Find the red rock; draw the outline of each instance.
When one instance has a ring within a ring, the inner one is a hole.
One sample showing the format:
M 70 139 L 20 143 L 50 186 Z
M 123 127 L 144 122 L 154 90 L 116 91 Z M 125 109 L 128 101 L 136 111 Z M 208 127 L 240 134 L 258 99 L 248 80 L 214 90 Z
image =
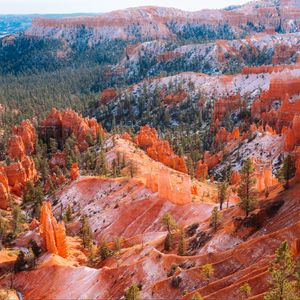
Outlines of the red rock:
M 168 166 L 180 172 L 187 173 L 187 169 L 186 164 L 183 158 L 176 155 L 171 148 L 169 142 L 167 141 L 160 140 L 155 129 L 150 127 L 147 125 L 142 127 L 137 135 L 136 134 L 135 140 L 138 145 L 145 150 L 150 157 L 155 160 L 159 161 Z
M 233 171 L 230 178 L 230 184 L 232 185 L 236 185 L 240 183 L 241 177 L 239 172 L 237 171 Z
M 128 134 L 130 133 L 125 132 L 121 135 L 121 139 L 122 138 L 129 141 L 133 141 L 133 138 Z
M 63 257 L 67 257 L 68 255 L 66 237 L 65 227 L 64 222 L 58 223 L 57 222 L 53 215 L 50 202 L 43 202 L 40 213 L 40 234 L 44 241 L 44 245 L 46 250 L 51 253 L 59 255 Z
M 230 136 L 231 141 L 232 140 L 235 140 L 239 138 L 240 136 L 240 131 L 238 127 L 235 127 L 232 132 Z
M 181 90 L 179 90 L 166 96 L 163 101 L 167 104 L 176 104 L 182 102 L 188 95 L 185 91 Z
M 52 156 L 49 162 L 50 168 L 54 169 L 57 165 L 58 166 L 62 168 L 66 167 L 65 166 L 65 153 L 60 151 L 57 152 L 53 155 Z
M 4 168 L 1 165 L 0 168 L 0 208 L 3 209 L 7 209 L 8 205 L 8 201 L 9 193 L 10 189 L 8 181 Z
M 210 151 L 206 151 L 204 154 L 204 161 L 207 165 L 209 170 L 214 168 L 220 161 L 220 159 L 221 159 L 219 154 L 216 154 L 212 155 L 208 152 Z
M 71 168 L 70 174 L 71 180 L 74 180 L 78 178 L 79 174 L 79 168 L 77 163 L 73 163 L 71 167 Z
M 105 133 L 102 127 L 97 122 L 95 119 L 84 118 L 72 110 L 70 109 L 60 112 L 56 109 L 52 109 L 52 110 L 46 119 L 41 122 L 41 134 L 46 138 L 48 129 L 54 133 L 55 137 L 60 137 L 61 135 L 64 140 L 73 133 L 76 138 L 78 145 L 79 150 L 82 151 L 86 150 L 88 147 L 87 136 L 91 136 L 94 141 L 99 133 L 104 138 Z
M 36 133 L 35 129 L 32 124 L 29 120 L 23 120 L 19 126 L 17 126 L 13 127 L 12 131 L 13 135 L 17 135 L 21 137 L 23 141 L 25 148 L 25 153 L 26 155 L 30 155 L 34 152 L 35 148 L 36 140 Z
M 208 166 L 205 162 L 204 164 L 201 160 L 197 162 L 196 171 L 196 176 L 198 180 L 202 181 L 206 180 L 206 179 L 208 175 Z
M 117 97 L 117 93 L 115 89 L 113 88 L 108 88 L 104 90 L 103 90 L 101 94 L 100 103 L 105 105 L 109 103 L 109 102 Z
M 229 113 L 232 112 L 237 109 L 244 107 L 240 94 L 236 94 L 223 99 L 220 99 L 214 103 L 214 111 L 213 118 L 214 120 L 218 119 L 219 120 L 223 120 L 224 116 Z
M 39 221 L 35 218 L 33 218 L 33 219 L 29 225 L 29 229 L 32 230 L 33 230 L 39 227 Z
M 16 135 L 12 135 L 14 136 L 11 136 L 8 142 L 8 151 L 7 149 L 8 155 L 9 157 L 14 160 L 22 160 L 25 156 L 25 146 L 21 137 L 22 136 Z
M 192 195 L 198 196 L 198 189 L 196 185 L 194 185 L 191 187 L 191 191 Z

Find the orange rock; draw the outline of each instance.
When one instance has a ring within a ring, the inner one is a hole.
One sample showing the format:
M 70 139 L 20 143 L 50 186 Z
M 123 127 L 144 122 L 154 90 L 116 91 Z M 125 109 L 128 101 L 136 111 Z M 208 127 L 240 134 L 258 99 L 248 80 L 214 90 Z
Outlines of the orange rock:
M 233 171 L 231 174 L 230 180 L 230 184 L 232 185 L 236 185 L 240 183 L 241 177 L 239 172 L 237 171 Z
M 209 170 L 213 168 L 220 162 L 220 158 L 219 154 L 216 154 L 212 155 L 208 152 L 210 151 L 206 151 L 204 154 L 204 161 L 207 165 Z
M 198 189 L 196 185 L 194 185 L 191 187 L 191 191 L 192 195 L 198 196 Z
M 8 201 L 9 193 L 10 189 L 8 181 L 4 168 L 0 166 L 0 208 L 3 209 L 7 209 L 8 205 Z
M 19 126 L 17 126 L 13 127 L 12 131 L 13 135 L 17 135 L 21 137 L 25 147 L 25 153 L 26 155 L 30 155 L 34 152 L 35 148 L 36 140 L 36 133 L 35 129 L 32 124 L 29 120 L 23 120 Z
M 214 111 L 213 118 L 214 120 L 218 119 L 219 120 L 223 120 L 224 116 L 229 113 L 233 111 L 242 107 L 243 107 L 243 103 L 240 94 L 235 94 L 237 95 L 233 95 L 226 97 L 228 98 L 221 99 L 215 102 L 214 105 Z
M 240 131 L 238 127 L 235 127 L 232 132 L 230 136 L 231 141 L 232 140 L 235 140 L 239 138 L 240 136 Z
M 101 96 L 100 103 L 105 105 L 106 104 L 110 102 L 112 100 L 117 97 L 117 94 L 115 89 L 113 88 L 108 88 L 104 90 L 103 90 L 101 94 Z
M 129 141 L 133 141 L 133 138 L 126 132 L 125 132 L 121 135 L 121 139 L 122 138 Z
M 7 149 L 8 156 L 12 159 L 22 160 L 25 156 L 25 146 L 21 137 L 22 136 L 16 135 L 12 135 L 9 140 L 8 143 L 8 151 Z
M 102 127 L 97 122 L 95 119 L 84 118 L 72 110 L 70 109 L 60 112 L 54 108 L 50 113 L 46 119 L 42 121 L 40 127 L 42 136 L 47 137 L 49 132 L 56 138 L 65 140 L 69 136 L 72 134 L 76 137 L 78 145 L 79 150 L 83 151 L 87 149 L 89 145 L 87 140 L 87 136 L 91 136 L 95 142 L 98 133 L 103 137 L 105 133 Z
M 188 95 L 185 91 L 181 90 L 177 90 L 179 91 L 170 94 L 165 97 L 163 101 L 167 104 L 176 104 L 182 102 Z
M 182 157 L 177 156 L 173 151 L 168 141 L 159 140 L 156 130 L 147 125 L 140 128 L 140 132 L 136 135 L 135 140 L 138 145 L 145 150 L 150 157 L 155 160 L 159 161 L 168 166 L 180 172 L 187 173 L 187 169 L 185 161 Z
M 40 213 L 40 224 L 39 231 L 40 229 L 40 234 L 44 241 L 44 245 L 47 251 L 51 253 L 59 255 L 66 258 L 68 255 L 66 237 L 65 227 L 64 222 L 58 223 L 57 222 L 53 215 L 50 202 L 43 202 Z
M 31 230 L 35 230 L 34 229 L 39 227 L 39 222 L 35 219 L 37 218 L 33 218 L 33 219 L 29 225 L 29 229 Z
M 205 162 L 204 164 L 201 160 L 197 162 L 196 171 L 196 176 L 198 180 L 203 181 L 207 178 L 208 174 L 208 166 Z
M 77 163 L 73 163 L 71 167 L 71 168 L 70 174 L 71 180 L 74 180 L 78 178 L 79 174 L 79 168 Z

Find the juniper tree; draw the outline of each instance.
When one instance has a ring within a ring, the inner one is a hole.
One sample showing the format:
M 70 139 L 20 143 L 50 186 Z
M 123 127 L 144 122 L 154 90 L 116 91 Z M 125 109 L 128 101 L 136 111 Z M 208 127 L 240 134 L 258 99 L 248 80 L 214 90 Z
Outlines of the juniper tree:
M 207 264 L 203 265 L 201 269 L 202 269 L 203 277 L 204 275 L 205 281 L 206 279 L 208 283 L 209 282 L 214 273 L 214 269 L 212 265 L 213 264 Z
M 255 183 L 254 172 L 254 167 L 252 162 L 250 158 L 248 158 L 248 159 L 244 161 L 243 166 L 241 172 L 241 182 L 238 191 L 238 195 L 240 199 L 240 204 L 241 208 L 245 211 L 247 217 L 249 215 L 249 211 L 250 213 L 254 208 L 256 204 L 256 192 L 254 188 Z
M 219 184 L 218 189 L 218 198 L 220 206 L 220 210 L 222 210 L 223 206 L 224 202 L 225 203 L 227 196 L 227 190 L 228 186 L 226 182 L 223 182 Z
M 178 241 L 177 254 L 181 256 L 184 256 L 186 253 L 186 242 L 185 233 L 183 228 L 181 228 L 179 234 Z
M 247 299 L 251 294 L 251 287 L 248 283 L 244 283 L 244 284 L 240 286 L 239 291 L 241 295 L 242 299 Z
M 84 216 L 82 220 L 82 226 L 80 230 L 81 235 L 84 247 L 88 249 L 90 249 L 92 246 L 92 242 L 93 236 L 92 238 L 92 233 L 88 220 L 86 216 Z

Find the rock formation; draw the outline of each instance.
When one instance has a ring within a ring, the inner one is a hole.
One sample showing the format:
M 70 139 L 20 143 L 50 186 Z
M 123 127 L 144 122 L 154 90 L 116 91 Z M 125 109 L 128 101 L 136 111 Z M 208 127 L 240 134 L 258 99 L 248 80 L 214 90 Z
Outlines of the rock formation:
M 8 181 L 4 168 L 0 166 L 0 209 L 7 209 L 8 205 L 8 201 L 9 193 L 10 189 Z
M 147 154 L 154 160 L 159 161 L 168 166 L 180 172 L 187 173 L 187 169 L 186 164 L 183 158 L 176 155 L 173 151 L 168 141 L 159 140 L 156 130 L 147 125 L 141 127 L 139 132 L 135 138 L 136 143 L 143 149 L 146 150 Z
M 158 196 L 161 198 L 166 199 L 175 204 L 179 204 L 180 205 L 190 203 L 192 199 L 192 191 L 194 192 L 193 194 L 197 193 L 197 189 L 193 189 L 192 186 L 190 176 L 183 174 L 178 175 L 172 174 L 166 167 L 161 167 L 158 174 L 150 173 L 146 174 L 146 186 L 153 192 L 158 192 Z
M 44 202 L 41 208 L 40 215 L 40 226 L 39 228 L 40 234 L 43 239 L 45 248 L 48 252 L 59 255 L 66 258 L 68 256 L 67 245 L 66 237 L 65 226 L 63 221 L 59 223 L 56 220 L 53 215 L 50 202 Z
M 63 142 L 72 134 L 74 135 L 77 141 L 78 147 L 81 152 L 87 149 L 89 145 L 88 142 L 88 137 L 90 137 L 95 141 L 99 133 L 102 137 L 106 134 L 100 124 L 99 125 L 95 119 L 84 118 L 72 110 L 70 109 L 60 112 L 54 108 L 50 113 L 46 119 L 41 122 L 40 130 L 42 136 L 47 142 L 49 138 L 55 138 L 58 142 L 59 146 L 62 147 Z
M 79 174 L 79 168 L 77 163 L 73 163 L 71 167 L 70 174 L 71 180 L 74 180 L 78 178 Z
M 106 104 L 115 98 L 116 98 L 117 94 L 115 89 L 111 88 L 106 88 L 108 89 L 103 90 L 101 94 L 100 103 L 105 105 Z
M 207 179 L 208 173 L 208 167 L 207 163 L 203 163 L 203 161 L 201 160 L 197 162 L 196 171 L 196 178 L 201 181 L 203 181 Z

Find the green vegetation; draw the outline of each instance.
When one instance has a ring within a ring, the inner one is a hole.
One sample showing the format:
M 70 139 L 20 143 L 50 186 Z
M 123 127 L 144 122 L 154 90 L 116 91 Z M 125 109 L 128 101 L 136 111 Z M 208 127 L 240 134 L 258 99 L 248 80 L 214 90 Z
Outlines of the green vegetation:
M 140 300 L 141 298 L 140 294 L 140 290 L 138 286 L 135 284 L 131 285 L 125 292 L 124 297 L 125 295 L 125 300 Z
M 297 275 L 296 263 L 292 255 L 287 241 L 284 241 L 279 247 L 276 251 L 276 256 L 269 270 L 271 276 L 270 285 L 271 285 L 270 289 L 266 294 L 264 298 L 266 300 L 295 300 L 300 299 L 299 294 L 300 296 L 299 284 L 297 287 L 297 276 L 299 276 L 299 272 Z
M 254 167 L 252 162 L 250 158 L 248 158 L 248 159 L 244 161 L 243 166 L 241 172 L 241 182 L 238 191 L 238 195 L 240 198 L 240 204 L 241 208 L 245 211 L 247 217 L 249 214 L 254 208 L 256 204 L 256 192 L 254 188 L 255 182 L 254 171 Z
M 290 156 L 292 155 L 288 155 L 284 160 L 278 175 L 280 180 L 284 185 L 285 189 L 288 189 L 289 187 L 290 180 L 295 176 L 296 169 L 295 164 L 295 160 Z

